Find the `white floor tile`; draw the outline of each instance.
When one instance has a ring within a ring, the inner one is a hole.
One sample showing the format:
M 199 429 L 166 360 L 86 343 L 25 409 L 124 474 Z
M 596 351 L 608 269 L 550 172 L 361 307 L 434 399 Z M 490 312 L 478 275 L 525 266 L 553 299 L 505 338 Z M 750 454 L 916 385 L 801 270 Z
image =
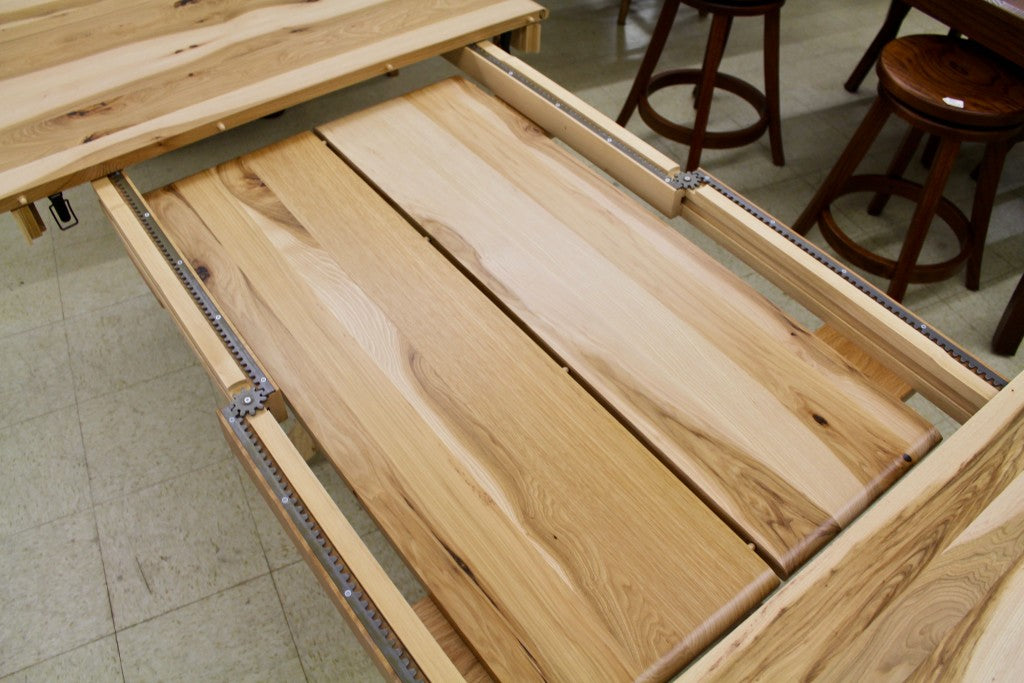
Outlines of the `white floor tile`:
M 76 408 L 69 407 L 4 428 L 0 428 L 0 472 L 3 472 L 6 495 L 0 496 L 0 538 L 88 509 L 92 506 L 88 481 L 88 476 Z
M 271 579 L 268 574 L 120 632 L 118 636 L 125 681 L 294 681 L 304 679 L 304 674 Z
M 114 619 L 119 630 L 178 608 L 268 572 L 268 568 L 242 490 L 232 463 L 224 462 L 162 483 L 95 507 Z
M 89 510 L 0 539 L 0 676 L 15 672 L 113 633 L 112 624 L 93 512 Z

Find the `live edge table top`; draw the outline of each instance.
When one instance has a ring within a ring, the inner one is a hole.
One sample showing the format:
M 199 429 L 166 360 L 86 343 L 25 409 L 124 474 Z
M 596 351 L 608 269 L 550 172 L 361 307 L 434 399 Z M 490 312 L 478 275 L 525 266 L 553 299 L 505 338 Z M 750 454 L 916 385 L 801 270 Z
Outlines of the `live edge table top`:
M 387 71 L 536 21 L 546 14 L 542 7 L 528 0 L 140 0 L 21 0 L 0 6 L 0 211 L 6 211 L 232 127 Z
M 760 601 L 785 574 L 823 543 L 935 442 L 935 431 L 898 402 L 875 391 L 835 354 L 621 192 L 560 149 L 526 120 L 466 81 L 455 78 L 319 129 L 220 166 L 149 194 L 151 209 L 269 375 L 480 659 L 501 679 L 632 679 L 670 675 Z

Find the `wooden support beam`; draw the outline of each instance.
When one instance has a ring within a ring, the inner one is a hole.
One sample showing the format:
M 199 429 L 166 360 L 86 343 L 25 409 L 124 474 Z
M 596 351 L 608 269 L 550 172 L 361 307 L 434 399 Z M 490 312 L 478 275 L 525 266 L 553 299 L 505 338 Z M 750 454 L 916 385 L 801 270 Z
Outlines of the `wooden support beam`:
M 265 410 L 247 418 L 248 425 L 270 455 L 330 545 L 404 646 L 428 681 L 462 681 L 462 676 L 391 580 L 296 449 L 272 414 Z M 329 596 L 349 623 L 384 675 L 392 676 L 390 668 L 373 643 L 362 624 L 295 526 L 280 500 L 275 496 L 230 427 L 221 415 L 221 424 L 228 441 Z
M 432 597 L 428 596 L 413 604 L 413 608 L 424 624 L 429 630 L 464 677 L 468 683 L 486 683 L 494 680 L 480 661 L 441 611 L 439 607 Z
M 18 224 L 27 241 L 31 244 L 36 239 L 42 236 L 46 229 L 45 225 L 38 211 L 33 203 L 29 202 L 23 206 L 12 210 L 13 217 Z
M 884 393 L 904 401 L 910 398 L 914 393 L 913 387 L 905 381 L 898 375 L 879 363 L 856 344 L 841 334 L 829 325 L 824 325 L 815 332 L 815 336 L 838 352 L 843 359 L 856 369 L 873 385 Z
M 541 25 L 531 17 L 527 19 L 532 22 L 521 28 L 514 30 L 511 37 L 511 46 L 516 49 L 526 53 L 538 53 L 541 49 Z

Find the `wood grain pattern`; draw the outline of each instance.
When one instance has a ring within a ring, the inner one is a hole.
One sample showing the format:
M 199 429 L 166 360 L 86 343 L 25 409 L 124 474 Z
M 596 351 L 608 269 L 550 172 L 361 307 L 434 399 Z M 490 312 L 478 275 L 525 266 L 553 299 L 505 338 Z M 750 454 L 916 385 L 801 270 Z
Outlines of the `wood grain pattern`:
M 680 680 L 808 680 L 1017 680 L 1024 671 L 1020 651 L 1024 630 L 1021 607 L 1024 603 L 1024 377 L 1023 373 L 828 548 L 732 633 L 685 672 Z
M 924 336 L 855 288 L 783 236 L 770 229 L 712 188 L 706 186 L 688 193 L 682 208 L 681 215 L 862 349 L 955 419 L 964 422 L 998 393 L 997 389 Z
M 151 196 L 154 209 L 191 263 L 208 269 L 207 287 L 262 360 L 318 442 L 490 671 L 501 679 L 627 679 L 670 674 L 764 596 L 778 579 L 724 524 L 316 137 L 306 134 L 183 181 Z
M 665 461 L 709 501 L 784 574 L 794 569 L 937 441 L 937 434 L 913 412 L 864 383 L 840 358 L 737 278 L 550 141 L 538 128 L 464 81 L 450 80 L 320 128 L 321 134 L 400 206 L 660 451 Z
M 530 0 L 216 0 L 143 0 L 101 0 L 97 2 L 53 2 L 9 4 L 0 7 L 0 90 L 5 101 L 0 113 L 0 211 L 15 208 L 19 194 L 31 201 L 305 100 L 542 18 L 545 10 Z
M 887 94 L 918 112 L 954 126 L 985 129 L 998 128 L 1019 128 L 1024 121 L 1024 70 L 994 56 L 990 51 L 971 41 L 961 41 L 935 35 L 913 35 L 892 41 L 884 47 L 879 58 L 877 71 L 880 83 Z M 945 102 L 950 96 L 960 101 L 955 105 Z
M 914 394 L 912 386 L 905 381 L 898 375 L 879 363 L 856 344 L 836 331 L 832 326 L 826 324 L 814 332 L 816 337 L 837 351 L 837 353 L 853 367 L 860 371 L 868 381 L 883 392 L 900 400 L 906 400 Z
M 494 680 L 483 665 L 440 610 L 437 604 L 431 597 L 427 596 L 414 604 L 413 609 L 438 642 L 448 656 L 468 683 L 490 683 Z

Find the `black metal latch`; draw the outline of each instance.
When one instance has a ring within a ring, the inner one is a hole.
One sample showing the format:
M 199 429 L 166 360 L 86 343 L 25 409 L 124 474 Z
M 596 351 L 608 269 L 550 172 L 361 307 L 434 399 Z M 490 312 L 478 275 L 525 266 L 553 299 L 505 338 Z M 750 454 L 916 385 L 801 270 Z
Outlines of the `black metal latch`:
M 50 205 L 49 210 L 57 225 L 62 230 L 66 230 L 77 225 L 79 221 L 68 200 L 63 195 L 61 191 L 53 194 L 49 195 Z

